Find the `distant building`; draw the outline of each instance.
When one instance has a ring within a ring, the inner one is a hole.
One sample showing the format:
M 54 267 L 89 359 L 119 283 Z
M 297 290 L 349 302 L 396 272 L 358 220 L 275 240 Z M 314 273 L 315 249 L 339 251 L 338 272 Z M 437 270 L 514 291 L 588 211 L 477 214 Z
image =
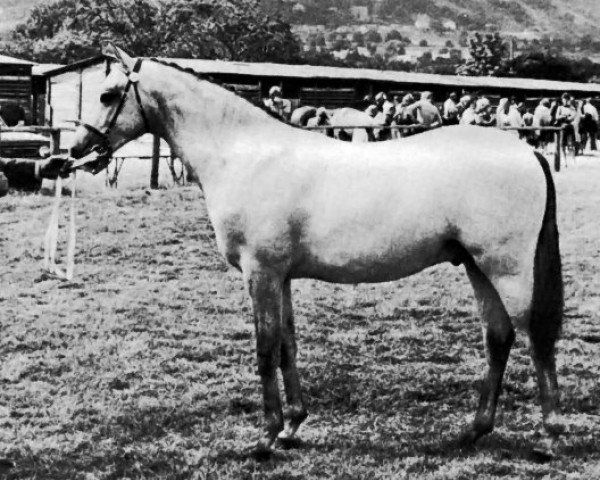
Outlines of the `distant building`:
M 368 8 L 367 6 L 351 6 L 350 11 L 355 20 L 360 21 L 368 21 L 370 18 Z
M 448 31 L 455 31 L 457 30 L 457 26 L 455 22 L 451 20 L 444 20 L 442 24 L 444 29 Z
M 370 51 L 365 47 L 357 47 L 357 49 L 356 49 L 359 55 L 370 58 L 372 55 Z
M 333 51 L 332 53 L 333 57 L 339 60 L 345 60 L 350 52 L 348 49 L 344 49 L 344 50 L 337 51 Z
M 295 13 L 304 13 L 306 12 L 306 8 L 303 4 L 299 3 L 297 3 L 293 6 L 292 11 Z
M 418 14 L 414 24 L 417 29 L 422 30 L 427 30 L 430 28 L 431 22 L 431 18 L 426 14 Z

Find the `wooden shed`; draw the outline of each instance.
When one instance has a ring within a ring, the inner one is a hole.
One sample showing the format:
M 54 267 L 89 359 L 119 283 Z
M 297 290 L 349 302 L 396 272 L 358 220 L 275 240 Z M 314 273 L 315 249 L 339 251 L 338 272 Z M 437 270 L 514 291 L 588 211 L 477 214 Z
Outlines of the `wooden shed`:
M 533 100 L 543 97 L 558 97 L 564 92 L 569 92 L 578 98 L 585 97 L 600 98 L 600 84 L 567 82 L 507 77 L 474 77 L 441 75 L 407 72 L 265 63 L 234 62 L 213 60 L 165 58 L 161 59 L 212 77 L 231 86 L 242 95 L 255 100 L 265 97 L 272 86 L 277 85 L 282 88 L 283 96 L 291 100 L 294 106 L 309 104 L 328 107 L 353 106 L 359 105 L 364 96 L 382 91 L 399 94 L 426 90 L 433 91 L 435 102 L 443 102 L 451 91 L 477 93 L 482 93 L 492 98 L 507 96 Z M 46 103 L 45 122 L 53 126 L 63 126 L 65 120 L 81 119 L 90 122 L 100 91 L 102 80 L 110 68 L 111 59 L 103 55 L 45 72 Z M 69 141 L 69 134 L 64 136 L 65 143 Z
M 5 110 L 16 109 L 21 111 L 23 116 L 23 120 L 28 124 L 33 122 L 34 113 L 32 91 L 32 69 L 35 63 L 3 55 L 0 55 L 0 108 Z

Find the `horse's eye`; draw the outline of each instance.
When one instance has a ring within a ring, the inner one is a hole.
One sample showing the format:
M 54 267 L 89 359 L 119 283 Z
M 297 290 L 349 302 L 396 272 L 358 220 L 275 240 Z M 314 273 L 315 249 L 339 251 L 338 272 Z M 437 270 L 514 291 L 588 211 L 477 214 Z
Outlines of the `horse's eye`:
M 100 95 L 100 100 L 103 104 L 107 104 L 110 103 L 114 100 L 115 100 L 117 96 L 116 92 L 105 92 Z

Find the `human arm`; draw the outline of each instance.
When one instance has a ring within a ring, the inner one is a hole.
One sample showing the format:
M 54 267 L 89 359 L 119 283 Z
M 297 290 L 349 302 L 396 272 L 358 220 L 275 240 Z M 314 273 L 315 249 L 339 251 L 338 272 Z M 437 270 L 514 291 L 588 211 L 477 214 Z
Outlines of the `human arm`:
M 34 159 L 14 158 L 4 158 L 0 157 L 0 171 L 4 172 L 7 177 L 26 177 L 45 178 L 56 179 L 59 175 L 67 177 L 66 167 L 69 161 L 68 157 L 64 156 L 54 156 L 41 160 Z

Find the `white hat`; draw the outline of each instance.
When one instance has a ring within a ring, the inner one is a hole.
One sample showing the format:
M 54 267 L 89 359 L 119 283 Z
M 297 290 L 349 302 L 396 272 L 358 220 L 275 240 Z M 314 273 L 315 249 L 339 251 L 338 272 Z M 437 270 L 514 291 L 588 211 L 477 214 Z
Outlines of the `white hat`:
M 278 86 L 272 86 L 269 91 L 269 96 L 273 96 L 277 93 L 280 97 L 282 93 L 281 88 Z
M 387 100 L 387 97 L 385 93 L 384 92 L 380 92 L 376 94 L 375 99 L 376 101 Z
M 365 112 L 371 116 L 375 116 L 376 112 L 377 114 L 378 109 L 376 105 L 369 105 L 365 111 Z
M 490 102 L 487 98 L 483 97 L 477 100 L 475 109 L 478 114 L 490 106 Z

